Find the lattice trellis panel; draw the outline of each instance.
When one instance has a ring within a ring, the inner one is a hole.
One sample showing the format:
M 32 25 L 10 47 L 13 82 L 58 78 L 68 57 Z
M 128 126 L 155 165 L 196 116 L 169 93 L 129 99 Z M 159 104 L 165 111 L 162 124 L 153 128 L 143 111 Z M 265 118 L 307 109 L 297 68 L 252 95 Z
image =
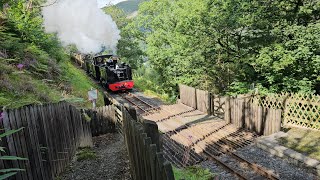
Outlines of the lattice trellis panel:
M 282 116 L 284 124 L 291 124 L 311 128 L 320 130 L 320 96 L 316 95 L 295 94 L 291 93 L 283 93 L 279 94 L 269 94 L 266 96 L 261 96 L 259 95 L 253 96 L 251 101 L 254 103 L 267 108 L 280 109 L 284 110 Z
M 284 106 L 285 104 L 284 115 L 283 113 L 284 118 L 284 122 L 287 124 L 292 124 L 305 127 L 316 129 L 320 130 L 320 96 L 312 95 L 294 94 L 290 94 L 286 100 Z
M 252 102 L 260 106 L 267 108 L 280 109 L 284 109 L 284 103 L 287 98 L 290 95 L 287 93 L 283 93 L 279 94 L 269 94 L 266 96 L 256 95 L 252 97 Z

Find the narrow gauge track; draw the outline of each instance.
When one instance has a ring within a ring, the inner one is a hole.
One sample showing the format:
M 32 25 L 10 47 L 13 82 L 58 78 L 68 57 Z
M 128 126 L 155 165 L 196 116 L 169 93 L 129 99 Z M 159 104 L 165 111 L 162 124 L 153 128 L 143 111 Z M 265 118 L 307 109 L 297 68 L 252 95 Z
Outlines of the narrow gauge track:
M 126 100 L 131 104 L 138 110 L 138 114 L 142 114 L 145 115 L 154 111 L 156 111 L 160 109 L 159 107 L 156 107 L 147 102 L 139 97 L 129 92 L 125 92 L 127 93 L 121 94 L 121 97 Z
M 204 149 L 196 144 L 198 142 L 204 139 L 210 135 L 200 135 L 204 137 L 195 142 L 191 142 L 189 147 L 194 146 L 199 146 L 203 151 L 203 153 L 207 159 L 214 161 L 236 176 L 240 179 L 251 179 L 256 178 L 260 179 L 263 177 L 274 180 L 279 179 L 275 174 L 271 172 L 257 164 L 249 162 L 249 161 L 241 157 L 233 152 L 234 147 L 243 147 L 236 142 L 231 141 L 224 137 L 215 137 L 217 140 L 210 144 L 206 144 L 208 148 Z M 155 107 L 149 103 L 135 95 L 131 93 L 120 95 L 131 104 L 136 107 L 140 114 L 146 115 L 152 112 L 157 111 L 161 108 Z M 167 110 L 161 109 L 168 112 L 168 116 L 164 118 L 161 118 L 155 122 L 161 122 L 170 128 L 170 126 L 165 121 L 175 117 L 181 117 L 182 114 L 189 113 L 195 110 L 191 110 L 175 114 Z M 177 149 L 179 149 L 182 151 L 187 151 L 187 149 L 180 146 L 170 138 L 170 135 L 175 134 L 179 134 L 179 131 L 173 130 L 168 133 L 166 133 L 163 139 L 168 142 Z M 189 158 L 199 163 L 202 159 L 199 155 L 194 152 L 190 152 Z M 178 157 L 172 156 L 170 160 L 176 163 L 180 166 L 184 166 L 189 164 L 184 164 L 179 161 Z M 168 153 L 174 153 L 167 144 L 164 144 L 164 150 Z M 245 164 L 246 168 L 241 168 L 238 166 Z M 230 162 L 233 164 L 237 163 L 236 167 L 227 163 Z M 185 129 L 191 127 L 184 123 Z M 245 170 L 247 167 L 252 169 L 251 171 Z M 244 143 L 246 144 L 253 143 L 249 141 Z M 196 134 L 199 131 L 191 131 Z M 224 158 L 220 158 L 221 155 L 224 155 Z M 252 175 L 252 172 L 257 173 Z M 234 159 L 231 162 L 230 159 Z

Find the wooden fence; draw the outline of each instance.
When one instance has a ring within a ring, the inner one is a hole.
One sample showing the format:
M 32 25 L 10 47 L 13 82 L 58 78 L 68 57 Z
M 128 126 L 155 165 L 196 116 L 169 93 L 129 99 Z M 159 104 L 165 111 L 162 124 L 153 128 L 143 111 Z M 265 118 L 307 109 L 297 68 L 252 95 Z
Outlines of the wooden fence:
M 241 97 L 236 98 L 232 97 L 227 97 L 225 103 L 225 115 L 224 120 L 228 123 L 236 124 L 235 125 L 240 128 L 244 128 L 255 132 L 260 135 L 269 135 L 280 131 L 281 127 L 281 110 L 279 109 L 268 108 L 260 106 L 254 103 L 251 96 Z
M 219 116 L 217 117 L 223 118 L 229 123 L 235 124 L 237 127 L 242 128 L 248 129 L 257 133 L 261 135 L 268 135 L 280 131 L 281 125 L 281 116 L 282 110 L 270 107 L 264 107 L 257 103 L 253 100 L 253 96 L 223 97 L 218 95 L 212 94 L 207 91 L 198 90 L 184 85 L 180 85 L 180 96 L 181 100 L 180 102 L 187 105 L 195 108 L 210 115 Z
M 208 114 L 223 117 L 224 111 L 224 105 L 225 97 L 224 97 L 213 95 L 207 91 L 205 91 L 197 89 L 187 86 L 183 85 L 179 85 L 180 95 L 180 102 L 188 106 L 192 107 L 201 111 Z
M 131 170 L 132 178 L 136 180 L 173 180 L 174 178 L 172 167 L 170 163 L 164 159 L 163 151 L 161 152 L 158 127 L 156 123 L 151 121 L 147 121 L 137 117 L 136 112 L 134 108 L 126 107 L 121 107 L 122 114 L 123 130 L 123 134 L 125 138 L 126 145 L 129 153 L 129 158 L 131 166 Z
M 24 129 L 14 134 L 2 139 L 0 146 L 5 147 L 6 153 L 1 152 L 1 156 L 6 155 L 16 156 L 28 158 L 28 161 L 0 161 L 0 169 L 7 168 L 18 168 L 25 169 L 25 172 L 20 172 L 13 178 L 20 180 L 49 180 L 53 179 L 61 173 L 68 166 L 78 147 L 92 146 L 92 137 L 89 123 L 82 118 L 80 111 L 66 102 L 61 102 L 56 104 L 52 104 L 31 106 L 27 106 L 19 109 L 7 110 L 4 113 L 4 117 L 0 124 L 1 133 L 10 130 L 24 127 Z
M 284 93 L 280 94 L 269 94 L 265 96 L 255 96 L 254 99 L 258 104 L 264 107 L 274 108 L 278 108 L 283 110 L 282 118 L 284 125 L 293 125 L 305 127 L 320 130 L 320 95 L 295 94 L 293 93 Z
M 256 131 L 257 133 L 267 135 L 275 132 L 280 131 L 280 125 L 286 126 L 287 125 L 293 125 L 316 129 L 320 130 L 320 95 L 311 95 L 294 93 L 269 94 L 264 96 L 258 95 L 251 95 L 244 100 L 243 95 L 236 98 L 234 97 L 223 97 L 216 95 L 190 87 L 184 85 L 180 85 L 180 102 L 194 108 L 211 115 L 222 117 L 221 115 L 225 114 L 225 117 L 228 122 L 236 124 L 237 126 L 247 128 Z M 227 103 L 225 99 L 228 99 L 228 107 L 225 107 Z
M 225 103 L 226 97 L 221 96 L 213 94 L 210 94 L 210 100 L 208 101 L 211 101 L 211 112 L 210 110 L 211 115 L 217 116 L 218 117 L 223 118 L 225 113 Z
M 183 85 L 179 85 L 180 93 L 180 97 L 181 103 L 182 103 L 188 106 L 192 107 L 196 109 L 197 107 L 196 93 L 196 89 L 194 88 Z
M 111 106 L 103 106 L 105 107 L 100 107 L 93 111 L 94 110 L 84 110 L 89 117 L 91 118 L 90 120 L 90 124 L 92 135 L 93 136 L 97 136 L 108 133 L 112 133 L 116 132 L 115 113 L 115 111 L 113 107 Z

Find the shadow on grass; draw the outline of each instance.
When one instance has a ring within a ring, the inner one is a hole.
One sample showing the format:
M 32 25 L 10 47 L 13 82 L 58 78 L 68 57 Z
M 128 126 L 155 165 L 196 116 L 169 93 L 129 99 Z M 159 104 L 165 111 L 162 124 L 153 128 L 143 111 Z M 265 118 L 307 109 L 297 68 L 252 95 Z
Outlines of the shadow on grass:
M 313 158 L 320 160 L 320 140 L 319 142 L 320 135 L 320 131 L 298 128 L 287 128 L 288 137 L 283 137 L 278 139 L 279 143 L 283 145 L 310 157 Z

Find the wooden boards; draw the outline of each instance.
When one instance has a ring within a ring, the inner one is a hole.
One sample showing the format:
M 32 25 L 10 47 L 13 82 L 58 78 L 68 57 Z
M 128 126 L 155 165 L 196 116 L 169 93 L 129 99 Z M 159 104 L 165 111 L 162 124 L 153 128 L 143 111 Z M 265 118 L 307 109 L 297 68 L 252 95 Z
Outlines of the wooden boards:
M 10 162 L 4 161 L 0 161 L 0 165 L 4 168 L 19 168 L 27 170 L 19 173 L 15 176 L 15 179 L 30 180 L 40 180 L 44 179 L 48 180 L 53 179 L 61 173 L 67 167 L 79 146 L 88 146 L 92 144 L 92 139 L 90 127 L 90 124 L 83 119 L 79 110 L 65 102 L 59 102 L 61 103 L 52 104 L 28 106 L 17 109 L 9 110 L 4 111 L 4 118 L 0 125 L 5 129 L 1 131 L 2 133 L 13 129 L 18 129 L 23 127 L 24 129 L 14 134 L 2 139 L 1 146 L 6 147 L 6 153 L 1 153 L 1 155 L 7 155 L 23 157 L 29 159 L 26 161 L 14 161 Z

